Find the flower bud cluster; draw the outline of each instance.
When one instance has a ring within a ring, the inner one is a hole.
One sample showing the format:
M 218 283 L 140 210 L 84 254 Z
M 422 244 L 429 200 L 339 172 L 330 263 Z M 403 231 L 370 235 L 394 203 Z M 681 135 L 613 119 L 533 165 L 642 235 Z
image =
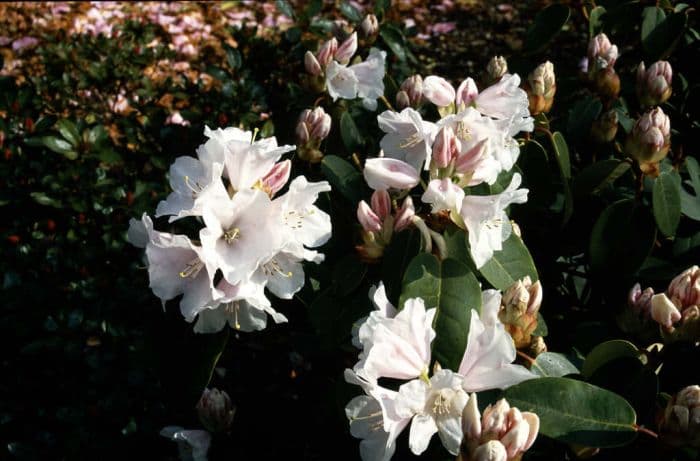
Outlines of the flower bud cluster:
M 638 119 L 627 137 L 625 145 L 625 153 L 637 161 L 642 171 L 647 174 L 654 175 L 658 175 L 659 168 L 658 163 L 666 157 L 670 148 L 670 120 L 660 107 L 656 107 L 643 115 Z
M 608 38 L 603 32 L 590 39 L 588 50 L 588 76 L 592 83 L 597 93 L 604 98 L 609 99 L 616 99 L 620 90 L 620 80 L 614 69 L 614 65 L 618 57 L 618 50 L 617 46 L 612 44 Z
M 319 149 L 320 144 L 329 134 L 331 127 L 332 119 L 321 106 L 312 109 L 306 109 L 300 114 L 295 131 L 298 145 L 298 149 L 300 158 L 311 163 L 316 163 L 320 162 L 322 158 L 322 154 Z
M 207 127 L 204 134 L 210 139 L 197 149 L 197 157 L 179 156 L 170 168 L 170 182 L 173 192 L 156 208 L 156 217 L 168 216 L 170 222 L 190 217 L 200 217 L 204 226 L 199 229 L 197 241 L 187 236 L 154 230 L 151 218 L 145 213 L 140 222 L 132 219 L 127 238 L 136 246 L 145 248 L 151 290 L 164 303 L 182 294 L 180 309 L 187 322 L 195 322 L 194 331 L 200 333 L 211 333 L 223 329 L 227 324 L 236 329 L 251 331 L 265 328 L 268 314 L 278 323 L 287 319 L 272 308 L 267 291 L 281 298 L 290 299 L 305 283 L 302 261 L 320 262 L 324 257 L 310 249 L 322 245 L 331 235 L 330 217 L 313 204 L 321 192 L 331 190 L 327 182 L 310 183 L 302 175 L 293 179 L 284 195 L 277 194 L 290 182 L 291 160 L 281 160 L 282 155 L 292 150 L 295 146 L 278 146 L 275 137 L 255 141 L 253 133 L 234 128 L 211 130 Z M 311 131 L 323 132 L 314 121 Z
M 401 110 L 407 107 L 417 108 L 423 103 L 423 80 L 420 75 L 416 74 L 405 79 L 396 95 L 396 104 L 398 109 Z
M 657 61 L 650 66 L 647 70 L 643 61 L 640 63 L 637 69 L 636 90 L 639 101 L 642 106 L 652 107 L 666 102 L 670 97 L 672 93 L 672 89 L 671 85 L 672 79 L 672 69 L 670 64 L 666 61 Z
M 556 83 L 553 65 L 551 62 L 547 61 L 538 66 L 529 74 L 526 89 L 528 93 L 529 105 L 529 110 L 532 115 L 536 115 L 540 113 L 547 113 L 551 109 L 556 91 Z
M 693 447 L 700 447 L 700 386 L 696 385 L 692 385 L 682 389 L 669 401 L 659 425 L 659 435 L 660 439 L 669 444 L 675 446 L 689 445 Z
M 519 460 L 524 452 L 530 448 L 538 435 L 539 427 L 539 417 L 533 412 L 522 412 L 518 409 L 510 406 L 506 400 L 502 399 L 489 406 L 480 414 L 477 403 L 477 396 L 474 392 L 464 408 L 462 419 L 462 427 L 464 434 L 459 461 L 500 461 Z
M 493 56 L 489 61 L 486 67 L 485 72 L 485 83 L 489 85 L 493 84 L 499 81 L 502 77 L 508 73 L 508 66 L 507 62 L 505 58 L 501 56 Z
M 357 217 L 363 229 L 362 234 L 363 243 L 356 248 L 362 259 L 368 262 L 375 262 L 383 255 L 384 249 L 390 242 L 394 232 L 399 232 L 412 225 L 415 214 L 413 202 L 410 196 L 406 197 L 396 211 L 392 214 L 392 202 L 388 192 L 384 190 L 377 190 L 372 195 L 369 206 L 364 200 L 359 203 L 357 210 Z
M 527 276 L 509 287 L 504 293 L 500 310 L 499 311 L 499 318 L 513 338 L 516 348 L 520 349 L 529 347 L 533 339 L 532 334 L 537 327 L 538 323 L 538 314 L 542 301 L 542 288 L 539 281 L 532 283 L 531 278 Z

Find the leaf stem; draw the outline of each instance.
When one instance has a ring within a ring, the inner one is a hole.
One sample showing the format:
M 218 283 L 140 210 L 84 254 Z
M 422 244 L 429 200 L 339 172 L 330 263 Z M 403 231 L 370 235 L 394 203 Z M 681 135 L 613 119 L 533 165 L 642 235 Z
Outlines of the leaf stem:
M 658 434 L 642 426 L 634 425 L 635 430 L 638 432 L 643 433 L 653 438 L 658 439 Z
M 389 110 L 395 111 L 393 107 L 389 101 L 388 101 L 384 95 L 383 95 L 379 97 Z
M 524 359 L 531 365 L 533 365 L 536 361 L 536 360 L 523 352 L 519 351 L 516 351 L 517 355 Z

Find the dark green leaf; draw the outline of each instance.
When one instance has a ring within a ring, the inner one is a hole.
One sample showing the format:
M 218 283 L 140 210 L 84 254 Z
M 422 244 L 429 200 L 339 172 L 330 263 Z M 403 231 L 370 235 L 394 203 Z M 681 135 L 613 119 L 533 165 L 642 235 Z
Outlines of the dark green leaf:
M 479 314 L 481 310 L 481 290 L 475 275 L 462 263 L 450 258 L 440 261 L 433 255 L 426 253 L 420 253 L 410 263 L 404 276 L 403 288 L 399 303 L 401 308 L 407 299 L 422 298 L 427 308 L 437 307 L 434 327 L 437 334 L 432 346 L 433 357 L 442 367 L 457 370 L 460 364 L 466 348 L 472 308 Z
M 628 341 L 622 340 L 612 340 L 599 344 L 590 351 L 585 360 L 582 369 L 582 374 L 587 377 L 592 376 L 598 368 L 611 361 L 617 359 L 624 357 L 638 358 L 640 354 L 636 346 Z
M 321 164 L 321 169 L 333 188 L 337 191 L 353 204 L 357 204 L 362 199 L 365 188 L 364 181 L 361 173 L 348 162 L 340 157 L 332 155 L 325 155 Z
M 356 289 L 362 281 L 367 271 L 367 265 L 360 261 L 353 253 L 342 258 L 335 266 L 333 270 L 333 283 L 335 287 L 335 293 L 340 296 L 346 296 Z
M 579 370 L 562 354 L 550 352 L 545 352 L 538 355 L 530 370 L 537 375 L 543 377 L 559 377 L 571 374 L 578 374 Z
M 310 0 L 308 4 L 305 10 L 304 9 L 304 14 L 307 18 L 311 18 L 316 15 L 320 12 L 323 6 L 323 0 Z
M 393 26 L 385 23 L 380 26 L 380 35 L 386 44 L 399 60 L 403 61 L 406 60 L 405 40 L 400 30 Z
M 501 290 L 505 290 L 514 283 L 526 276 L 530 277 L 533 283 L 538 280 L 538 274 L 531 256 L 528 250 L 521 239 L 515 233 L 511 233 L 510 237 L 503 243 L 503 247 L 501 251 L 496 251 L 493 256 L 480 270 L 483 277 L 495 288 Z
M 411 227 L 393 236 L 391 242 L 385 250 L 382 261 L 381 273 L 385 286 L 388 299 L 397 306 L 401 292 L 402 277 L 412 259 L 418 254 L 420 247 L 420 234 L 415 228 Z
M 650 31 L 642 41 L 643 48 L 648 58 L 653 61 L 667 58 L 671 53 L 673 49 L 683 35 L 686 26 L 687 18 L 686 13 L 672 13 L 667 16 Z
M 545 47 L 563 27 L 569 19 L 570 11 L 566 5 L 560 4 L 552 4 L 537 14 L 533 24 L 527 31 L 523 48 L 525 53 L 534 53 L 539 51 Z
M 655 180 L 653 188 L 653 212 L 658 226 L 662 233 L 669 237 L 674 236 L 680 220 L 681 211 L 680 184 L 680 178 L 678 174 L 675 170 L 663 171 Z
M 615 159 L 609 159 L 600 161 L 586 167 L 574 178 L 573 185 L 573 191 L 575 196 L 580 197 L 590 194 L 596 195 L 629 170 L 631 164 Z
M 591 269 L 600 274 L 633 275 L 642 264 L 649 253 L 654 243 L 656 234 L 656 225 L 648 209 L 636 205 L 634 199 L 624 199 L 609 206 L 602 212 L 592 230 L 589 247 Z
M 357 23 L 361 22 L 363 18 L 361 13 L 353 5 L 346 1 L 342 1 L 339 8 L 341 13 L 344 16 L 353 23 Z
M 568 136 L 575 141 L 577 140 L 588 139 L 592 123 L 599 115 L 602 109 L 602 102 L 597 98 L 589 96 L 576 102 L 572 107 L 568 114 L 567 129 Z
M 77 159 L 78 155 L 73 149 L 70 143 L 64 139 L 53 136 L 46 136 L 42 138 L 44 146 L 55 152 L 63 155 L 67 158 L 71 160 Z
M 80 142 L 80 135 L 74 123 L 69 120 L 65 119 L 61 119 L 56 123 L 56 127 L 65 140 L 69 142 L 72 147 L 74 148 L 78 146 Z
M 592 38 L 599 33 L 603 32 L 604 16 L 606 12 L 605 8 L 601 6 L 597 6 L 590 11 L 589 16 L 589 37 Z
M 681 212 L 685 215 L 696 221 L 700 221 L 700 166 L 695 158 L 691 157 L 686 157 L 686 165 L 690 179 L 687 183 L 690 185 L 694 192 L 694 194 L 688 193 L 685 189 L 681 188 L 680 192 L 681 198 Z
M 345 146 L 349 153 L 359 152 L 364 144 L 364 140 L 353 119 L 349 112 L 344 112 L 341 117 L 340 122 L 341 137 Z
M 391 0 L 376 0 L 374 3 L 374 14 L 380 19 L 384 16 L 385 12 L 390 8 L 391 4 Z
M 650 7 L 645 7 L 642 13 L 641 38 L 642 42 L 646 41 L 655 28 L 663 22 L 666 16 L 662 8 L 655 6 L 648 6 Z
M 241 66 L 242 62 L 242 58 L 240 52 L 236 49 L 227 45 L 225 46 L 226 52 L 226 56 L 228 65 L 232 70 L 236 70 Z
M 621 397 L 611 392 L 581 381 L 558 377 L 547 377 L 525 381 L 508 389 L 503 393 L 510 405 L 518 408 L 522 411 L 531 411 L 537 414 L 540 420 L 540 433 L 561 441 L 592 447 L 610 447 L 624 445 L 631 442 L 636 436 L 636 416 L 632 407 Z
M 548 328 L 546 323 L 542 315 L 538 311 L 537 318 L 537 325 L 535 329 L 532 333 L 533 336 L 537 336 L 546 337 L 548 334 Z
M 275 4 L 278 10 L 279 11 L 286 16 L 292 19 L 294 19 L 295 18 L 294 11 L 293 7 L 290 5 L 288 1 L 284 0 L 276 0 Z
M 563 136 L 559 131 L 552 134 L 552 141 L 558 165 L 561 173 L 564 195 L 564 205 L 563 224 L 567 223 L 573 212 L 573 197 L 569 181 L 571 175 L 570 156 L 568 146 Z
M 55 208 L 60 208 L 63 206 L 60 201 L 55 199 L 48 196 L 42 192 L 33 192 L 29 194 L 33 200 L 41 205 L 54 207 Z

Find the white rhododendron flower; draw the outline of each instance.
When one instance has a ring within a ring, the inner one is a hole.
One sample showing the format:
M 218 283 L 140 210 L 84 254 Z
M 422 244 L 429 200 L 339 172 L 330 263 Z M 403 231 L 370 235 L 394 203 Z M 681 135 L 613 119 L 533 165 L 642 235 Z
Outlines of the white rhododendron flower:
M 376 110 L 377 106 L 376 99 L 384 95 L 384 87 L 383 80 L 385 73 L 386 52 L 372 47 L 367 58 L 362 62 L 348 66 L 335 60 L 330 61 L 326 68 L 326 84 L 329 94 L 335 102 L 338 98 L 347 99 L 362 98 L 364 107 L 370 110 Z
M 380 114 L 377 118 L 379 126 L 386 134 L 380 141 L 380 146 L 386 156 L 404 161 L 412 166 L 417 171 L 421 171 L 425 166 L 426 170 L 430 163 L 432 145 L 437 132 L 437 126 L 431 122 L 423 121 L 420 113 L 411 108 L 406 108 L 399 113 L 392 111 L 386 111 Z
M 373 190 L 402 189 L 410 189 L 417 185 L 420 180 L 420 176 L 417 170 L 411 165 L 401 160 L 383 157 L 366 159 L 364 171 L 364 177 L 367 183 Z

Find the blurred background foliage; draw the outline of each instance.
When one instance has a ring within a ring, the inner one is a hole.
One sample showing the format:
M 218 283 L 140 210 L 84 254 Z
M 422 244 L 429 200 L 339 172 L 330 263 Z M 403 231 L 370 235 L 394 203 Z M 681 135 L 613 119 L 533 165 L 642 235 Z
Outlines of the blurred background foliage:
M 490 56 L 505 55 L 512 70 L 524 76 L 545 59 L 554 62 L 559 77 L 556 101 L 548 123 L 568 141 L 569 174 L 563 178 L 547 138 L 535 137 L 546 148 L 523 152 L 519 165 L 531 190 L 529 204 L 513 209 L 543 282 L 549 348 L 582 357 L 597 343 L 624 335 L 616 320 L 634 281 L 661 289 L 676 273 L 700 259 L 700 223 L 684 216 L 671 240 L 659 234 L 651 209 L 651 185 L 639 197 L 629 216 L 613 225 L 597 224 L 609 204 L 634 197 L 638 188 L 631 171 L 590 171 L 603 161 L 623 163 L 619 148 L 640 111 L 634 100 L 634 70 L 639 61 L 669 57 L 674 69 L 674 97 L 662 107 L 672 117 L 673 151 L 666 164 L 688 177 L 693 166 L 685 159 L 698 156 L 698 36 L 694 11 L 681 11 L 683 27 L 664 26 L 655 41 L 640 47 L 645 7 L 660 8 L 668 18 L 679 7 L 666 2 L 568 2 L 570 15 L 542 29 L 530 27 L 547 2 L 507 3 L 471 1 L 316 2 L 227 2 L 215 4 L 0 4 L 0 178 L 2 305 L 0 312 L 0 346 L 3 350 L 0 389 L 0 457 L 12 459 L 117 459 L 129 455 L 155 459 L 175 459 L 175 446 L 157 433 L 165 425 L 197 426 L 194 404 L 213 370 L 211 359 L 222 353 L 210 383 L 227 391 L 238 408 L 231 437 L 214 441 L 210 458 L 357 459 L 357 441 L 350 437 L 342 409 L 355 391 L 344 384 L 341 370 L 353 364 L 355 353 L 349 343 L 351 324 L 370 309 L 366 293 L 370 280 L 384 278 L 391 293 L 397 260 L 407 261 L 418 236 L 404 233 L 389 248 L 383 265 L 365 266 L 353 255 L 356 242 L 355 203 L 335 190 L 320 206 L 335 210 L 334 239 L 326 249 L 328 266 L 306 268 L 309 281 L 297 300 L 280 303 L 290 322 L 253 334 L 195 335 L 170 303 L 164 311 L 150 291 L 141 252 L 125 242 L 128 220 L 154 208 L 168 193 L 166 170 L 177 155 L 192 155 L 203 139 L 203 127 L 239 126 L 293 145 L 296 116 L 319 99 L 305 84 L 303 53 L 334 34 L 345 34 L 369 12 L 375 12 L 383 24 L 375 45 L 389 51 L 388 100 L 410 73 L 438 74 L 457 82 L 467 76 L 479 77 Z M 590 127 L 604 106 L 582 83 L 578 67 L 591 34 L 606 31 L 622 51 L 617 69 L 623 81 L 621 98 L 615 103 L 622 123 L 616 141 L 600 147 L 590 139 Z M 334 134 L 321 150 L 350 160 L 352 154 L 376 155 L 378 135 L 375 119 L 357 105 L 341 101 L 332 108 Z M 667 391 L 700 382 L 700 373 L 688 366 L 700 356 L 697 347 L 683 344 L 661 378 Z M 338 164 L 307 165 L 297 161 L 294 168 L 315 180 L 336 175 Z M 545 440 L 529 457 L 563 455 L 568 448 Z M 620 389 L 600 378 L 598 385 L 631 395 L 635 389 Z M 353 169 L 343 179 L 360 177 Z

